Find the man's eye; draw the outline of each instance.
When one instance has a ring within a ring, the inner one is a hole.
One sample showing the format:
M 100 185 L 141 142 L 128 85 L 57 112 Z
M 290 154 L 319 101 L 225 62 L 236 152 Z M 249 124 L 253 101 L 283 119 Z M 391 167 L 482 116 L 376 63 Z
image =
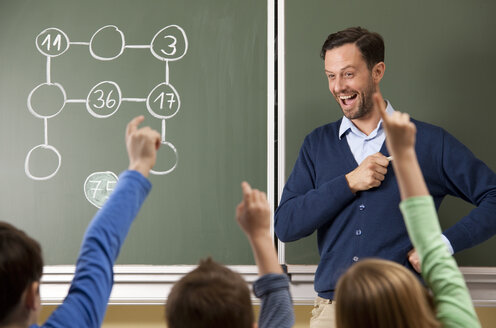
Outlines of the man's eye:
M 345 77 L 352 77 L 353 75 L 353 73 L 351 72 L 347 72 L 343 75 L 345 75 Z
M 333 79 L 335 75 L 333 74 L 328 74 L 327 76 L 329 79 Z

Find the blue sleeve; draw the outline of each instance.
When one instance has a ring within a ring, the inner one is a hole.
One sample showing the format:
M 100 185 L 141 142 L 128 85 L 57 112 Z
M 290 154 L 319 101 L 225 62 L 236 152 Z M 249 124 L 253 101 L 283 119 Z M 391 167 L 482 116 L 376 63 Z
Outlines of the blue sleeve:
M 115 189 L 103 207 L 99 210 L 90 224 L 85 234 L 76 266 L 76 271 L 67 296 L 62 305 L 58 307 L 42 327 L 100 327 L 106 311 L 108 301 L 113 284 L 113 265 L 119 253 L 120 248 L 134 219 L 151 188 L 150 182 L 137 171 L 125 171 L 121 175 Z
M 351 191 L 344 175 L 340 175 L 328 181 L 317 187 L 315 182 L 316 170 L 314 161 L 312 159 L 313 155 L 310 138 L 306 137 L 293 170 L 284 188 L 280 204 L 275 213 L 274 222 L 276 235 L 281 241 L 286 242 L 294 241 L 312 234 L 317 229 L 333 220 L 341 211 L 341 210 L 356 197 Z
M 258 326 L 260 328 L 267 328 L 271 327 L 278 328 L 292 327 L 295 321 L 289 286 L 289 281 L 286 275 L 282 274 L 266 274 L 258 279 L 253 286 L 253 290 L 256 297 L 260 298 L 262 303 L 259 317 Z
M 450 242 L 455 252 L 472 247 L 488 239 L 496 234 L 496 174 L 485 164 L 480 160 L 476 158 L 470 150 L 452 136 L 445 131 L 443 141 L 443 145 L 442 172 L 440 173 L 444 179 L 450 194 L 461 198 L 477 206 L 470 213 L 444 232 L 444 234 Z

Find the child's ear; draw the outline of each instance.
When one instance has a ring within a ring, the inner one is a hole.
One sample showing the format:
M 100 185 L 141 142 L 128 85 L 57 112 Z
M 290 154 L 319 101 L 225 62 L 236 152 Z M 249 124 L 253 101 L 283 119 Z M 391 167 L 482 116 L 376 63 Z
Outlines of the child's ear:
M 30 310 L 37 311 L 40 306 L 40 298 L 39 289 L 40 285 L 39 282 L 32 282 L 27 288 L 25 302 L 25 307 L 29 309 Z
M 254 322 L 256 323 L 253 323 L 253 328 L 258 328 L 258 323 Z

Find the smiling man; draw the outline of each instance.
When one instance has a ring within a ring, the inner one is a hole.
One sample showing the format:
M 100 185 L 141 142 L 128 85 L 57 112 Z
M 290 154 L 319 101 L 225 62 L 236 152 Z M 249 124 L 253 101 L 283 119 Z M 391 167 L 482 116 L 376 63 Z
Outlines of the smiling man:
M 321 259 L 315 276 L 315 289 L 318 294 L 312 316 L 310 327 L 334 327 L 334 289 L 340 276 L 349 266 L 363 258 L 376 257 L 392 260 L 418 272 L 422 269 L 418 257 L 412 247 L 398 207 L 400 200 L 397 184 L 385 144 L 385 136 L 379 111 L 374 110 L 372 96 L 374 92 L 380 92 L 379 86 L 385 71 L 383 38 L 358 26 L 329 35 L 322 47 L 321 53 L 330 91 L 342 109 L 343 118 L 318 128 L 306 137 L 293 170 L 285 186 L 280 204 L 275 214 L 275 230 L 278 238 L 284 242 L 294 241 L 307 236 L 317 230 L 318 248 Z M 412 119 L 417 129 L 416 153 L 430 192 L 438 209 L 444 197 L 449 194 L 468 200 L 477 207 L 455 225 L 444 232 L 443 238 L 452 253 L 471 247 L 493 236 L 496 232 L 496 174 L 477 158 L 462 144 L 441 128 Z M 394 110 L 390 102 L 386 100 L 386 110 L 390 115 Z

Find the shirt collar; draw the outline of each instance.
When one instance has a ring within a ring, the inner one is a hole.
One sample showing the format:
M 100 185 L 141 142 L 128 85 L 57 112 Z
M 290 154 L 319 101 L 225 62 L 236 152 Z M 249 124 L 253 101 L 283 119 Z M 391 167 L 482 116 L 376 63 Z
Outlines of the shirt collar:
M 339 132 L 339 139 L 341 140 L 343 136 L 344 135 L 348 133 L 348 131 L 352 130 L 360 132 L 358 129 L 351 120 L 344 116 L 343 117 L 340 125 Z M 388 115 L 393 115 L 391 114 L 395 111 L 391 104 L 388 100 L 384 100 L 387 102 L 386 111 Z M 381 119 L 378 124 L 377 128 L 373 131 L 378 131 L 383 128 L 382 127 L 382 119 Z

